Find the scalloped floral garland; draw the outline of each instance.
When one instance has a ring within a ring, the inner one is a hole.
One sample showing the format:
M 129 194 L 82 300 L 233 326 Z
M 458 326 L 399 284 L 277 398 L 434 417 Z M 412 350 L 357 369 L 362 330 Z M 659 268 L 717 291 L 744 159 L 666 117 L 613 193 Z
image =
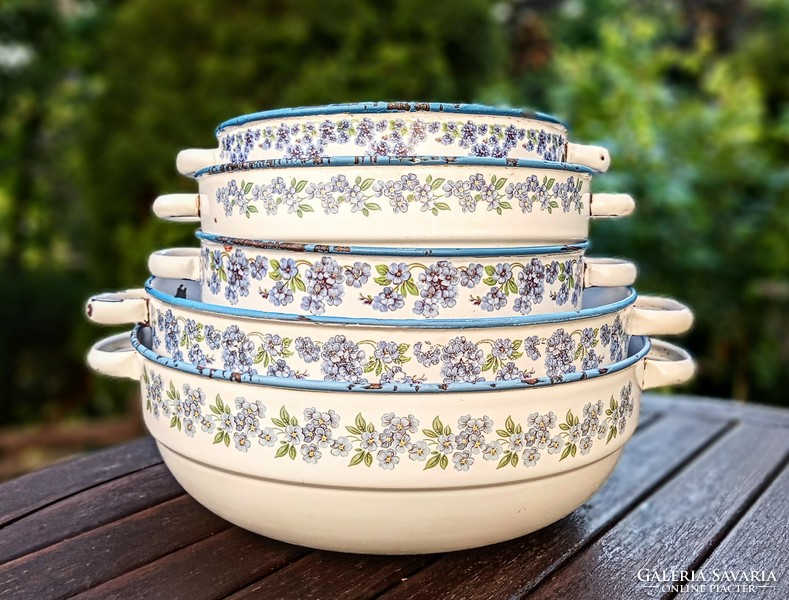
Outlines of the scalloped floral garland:
M 350 206 L 350 213 L 360 213 L 366 217 L 388 206 L 394 214 L 407 213 L 411 207 L 435 217 L 454 208 L 446 200 L 452 199 L 463 213 L 474 213 L 480 206 L 501 216 L 517 207 L 523 213 L 531 213 L 534 209 L 552 214 L 554 210 L 581 214 L 584 207 L 582 199 L 584 183 L 583 179 L 570 175 L 564 183 L 545 176 L 532 175 L 520 182 L 507 184 L 508 178 L 491 175 L 489 179 L 481 173 L 470 175 L 467 179 L 453 180 L 426 175 L 423 182 L 416 173 L 408 173 L 397 179 L 387 180 L 357 177 L 349 180 L 345 175 L 339 174 L 324 182 L 310 182 L 304 179 L 273 177 L 266 183 L 231 180 L 216 190 L 215 199 L 229 218 L 234 212 L 248 218 L 261 211 L 270 216 L 283 211 L 301 218 L 307 213 L 315 212 L 318 204 L 326 216 L 340 213 L 341 207 Z
M 431 138 L 445 147 L 463 149 L 462 155 L 485 157 L 507 158 L 517 147 L 548 161 L 562 161 L 567 140 L 563 135 L 538 129 L 475 122 L 471 120 L 442 122 L 417 119 L 373 119 L 365 117 L 293 123 L 282 122 L 261 128 L 248 128 L 226 134 L 220 138 L 220 156 L 232 163 L 246 162 L 255 147 L 267 152 L 277 150 L 282 158 L 318 158 L 326 155 L 326 148 L 329 144 L 354 147 L 348 154 L 364 154 L 370 156 L 394 156 L 401 157 L 424 153 L 417 150 L 417 145 Z
M 300 310 L 313 315 L 321 315 L 344 302 L 346 288 L 350 291 L 365 287 L 365 293 L 359 293 L 357 300 L 372 311 L 387 313 L 407 310 L 406 303 L 409 296 L 415 299 L 409 305 L 412 313 L 426 319 L 438 317 L 442 309 L 452 309 L 457 303 L 461 288 L 478 291 L 469 295 L 468 301 L 488 312 L 501 311 L 508 305 L 513 313 L 525 315 L 546 299 L 558 307 L 567 304 L 573 309 L 577 308 L 581 296 L 583 263 L 576 259 L 544 262 L 535 257 L 525 262 L 501 262 L 494 265 L 477 263 L 457 264 L 445 259 L 431 264 L 396 262 L 386 264 L 357 261 L 352 264 L 341 264 L 331 256 L 324 256 L 313 262 L 302 259 L 284 258 L 276 260 L 258 254 L 253 258 L 242 249 L 226 246 L 213 250 L 203 248 L 201 254 L 202 268 L 210 293 L 223 296 L 232 305 L 238 304 L 240 298 L 249 296 L 252 280 L 273 282 L 272 286 L 258 287 L 258 294 L 276 307 L 284 307 L 296 301 L 300 293 Z M 557 283 L 558 289 L 546 291 L 546 287 Z
M 457 430 L 437 416 L 420 432 L 420 421 L 412 414 L 398 416 L 392 411 L 370 421 L 360 413 L 343 429 L 340 425 L 342 418 L 336 411 L 307 408 L 301 420 L 282 406 L 274 416 L 267 416 L 267 407 L 261 402 L 238 397 L 229 403 L 218 396 L 208 405 L 203 389 L 184 384 L 180 391 L 172 382 L 165 388 L 161 376 L 145 369 L 142 375 L 146 389 L 146 408 L 156 419 L 169 417 L 169 427 L 177 429 L 192 438 L 199 431 L 213 437 L 213 444 L 228 447 L 233 443 L 237 451 L 244 452 L 265 450 L 275 458 L 302 458 L 307 464 L 317 464 L 326 457 L 349 458 L 347 467 L 379 465 L 384 470 L 394 470 L 399 463 L 410 461 L 423 464 L 423 470 L 452 468 L 462 472 L 469 471 L 475 463 L 495 462 L 498 469 L 518 466 L 535 467 L 546 452 L 547 459 L 560 461 L 589 453 L 596 442 L 607 444 L 624 433 L 633 414 L 632 382 L 620 388 L 618 401 L 612 394 L 607 407 L 602 400 L 584 405 L 582 416 L 568 410 L 561 423 L 554 412 L 529 414 L 523 424 L 508 416 L 503 424 L 494 423 L 486 414 L 480 417 L 464 415 L 457 418 Z
M 306 336 L 293 339 L 275 334 L 245 331 L 233 323 L 223 331 L 182 316 L 176 317 L 171 308 L 164 311 L 156 309 L 152 325 L 152 347 L 158 351 L 163 347 L 174 360 L 184 360 L 184 351 L 189 362 L 202 367 L 219 367 L 236 373 L 256 375 L 260 366 L 267 370 L 259 374 L 277 377 L 339 381 L 361 384 L 373 382 L 414 384 L 426 382 L 428 377 L 415 371 L 405 372 L 405 364 L 411 362 L 411 369 L 438 367 L 443 383 L 489 381 L 485 374 L 490 373 L 496 381 L 526 379 L 534 376 L 534 368 L 524 370 L 524 363 L 532 364 L 544 357 L 545 374 L 557 383 L 567 374 L 599 367 L 607 357 L 612 363 L 623 360 L 629 339 L 619 314 L 615 318 L 613 324 L 567 331 L 561 326 L 545 337 L 531 336 L 521 339 L 484 339 L 476 343 L 461 335 L 444 344 L 435 344 L 428 340 L 409 344 L 386 340 L 353 340 L 342 333 L 319 341 Z M 301 361 L 295 369 L 289 360 L 295 353 Z M 608 349 L 608 353 L 598 353 L 599 344 Z M 318 372 L 308 370 L 314 362 Z

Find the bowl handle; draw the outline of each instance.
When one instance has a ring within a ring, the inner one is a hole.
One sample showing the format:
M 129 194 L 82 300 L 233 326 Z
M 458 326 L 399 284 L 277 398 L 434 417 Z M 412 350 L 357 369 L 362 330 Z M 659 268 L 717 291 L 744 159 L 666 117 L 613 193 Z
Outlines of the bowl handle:
M 156 216 L 169 221 L 184 222 L 200 222 L 200 207 L 201 201 L 206 201 L 205 195 L 197 194 L 166 194 L 155 199 L 153 203 L 153 211 Z
M 651 348 L 644 360 L 644 365 L 641 388 L 645 390 L 654 388 L 685 383 L 692 378 L 696 370 L 696 364 L 688 352 L 683 349 L 662 340 L 653 339 Z
M 628 329 L 628 333 L 639 336 L 644 335 L 648 336 L 655 335 L 675 335 L 687 332 L 692 325 L 694 319 L 692 311 L 688 307 L 673 299 L 654 296 L 638 296 L 632 308 L 632 314 Z
M 151 274 L 157 277 L 173 279 L 186 279 L 200 281 L 201 275 L 200 248 L 172 248 L 154 252 L 149 256 L 148 267 Z
M 584 265 L 584 287 L 608 287 L 629 286 L 634 283 L 637 275 L 637 269 L 635 264 L 629 261 L 620 259 L 604 258 L 594 258 L 588 257 L 583 259 Z
M 634 212 L 635 208 L 635 201 L 630 195 L 626 194 L 601 193 L 597 194 L 587 193 L 583 195 L 583 201 L 588 203 L 591 218 L 611 218 L 628 216 Z
M 217 158 L 218 153 L 217 149 L 186 149 L 179 152 L 176 159 L 176 168 L 179 173 L 188 176 L 192 176 L 195 172 L 220 162 Z
M 137 353 L 131 344 L 130 333 L 126 332 L 103 339 L 92 346 L 87 355 L 87 362 L 91 369 L 99 373 L 110 376 L 128 378 L 134 380 L 139 379 L 139 367 L 137 361 Z
M 600 172 L 605 172 L 609 169 L 611 161 L 608 150 L 600 146 L 569 143 L 567 146 L 567 153 L 566 162 L 580 164 L 596 170 Z
M 147 323 L 149 312 L 147 295 L 144 289 L 132 289 L 124 291 L 100 294 L 90 298 L 86 305 L 86 313 L 89 319 L 96 323 L 108 325 Z

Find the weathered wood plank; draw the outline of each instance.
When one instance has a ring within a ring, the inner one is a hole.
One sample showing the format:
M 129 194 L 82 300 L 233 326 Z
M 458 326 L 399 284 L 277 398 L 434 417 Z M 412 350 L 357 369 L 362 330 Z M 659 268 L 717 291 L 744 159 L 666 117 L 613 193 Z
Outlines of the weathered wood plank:
M 35 472 L 7 482 L 0 486 L 0 526 L 52 503 L 93 486 L 127 474 L 162 462 L 160 455 L 152 438 L 145 438 L 138 441 L 88 455 Z
M 685 571 L 699 558 L 709 553 L 732 524 L 738 520 L 766 480 L 785 462 L 789 446 L 789 438 L 783 428 L 767 428 L 743 423 L 712 445 L 696 460 L 606 533 L 534 591 L 533 597 L 541 600 L 566 598 L 568 589 L 584 590 L 589 596 L 611 599 L 642 597 L 652 591 L 636 578 L 639 570 L 656 571 Z
M 82 534 L 0 566 L 0 599 L 20 599 L 53 600 L 65 598 L 88 589 L 228 528 L 229 524 L 200 506 L 188 496 L 181 496 L 112 523 Z
M 164 464 L 146 468 L 118 479 L 98 485 L 41 509 L 6 526 L 0 536 L 0 563 L 6 562 L 145 509 L 185 493 L 170 473 Z
M 307 554 L 311 550 L 262 537 L 233 526 L 227 530 L 189 546 L 76 596 L 73 600 L 184 600 L 223 598 L 229 594 Z
M 724 431 L 727 425 L 722 421 L 703 421 L 673 415 L 659 419 L 646 429 L 639 429 L 631 441 L 626 445 L 619 463 L 609 480 L 584 506 L 559 522 L 533 534 L 508 542 L 465 552 L 450 553 L 383 596 L 386 600 L 403 599 L 497 599 L 522 595 L 587 543 L 668 478 L 706 444 Z
M 738 595 L 735 591 L 726 591 L 730 595 L 751 596 L 760 600 L 785 600 L 789 595 L 789 513 L 789 468 L 785 468 L 782 472 L 701 566 L 696 569 L 702 571 L 709 580 L 701 583 L 705 585 L 705 592 L 698 588 L 694 591 L 680 593 L 676 598 L 684 600 L 708 599 L 718 592 L 724 593 L 718 587 L 714 592 L 710 585 L 723 586 L 733 582 L 726 580 L 720 573 L 732 571 L 736 574 L 743 572 L 760 571 L 773 572 L 777 581 L 769 581 L 768 572 L 761 578 L 767 581 L 736 582 L 742 586 L 754 585 L 753 591 L 745 591 Z M 716 569 L 719 574 L 716 582 L 714 573 Z
M 268 600 L 314 600 L 330 598 L 334 600 L 351 600 L 374 597 L 417 570 L 430 561 L 431 556 L 366 556 L 320 551 L 316 551 L 270 576 L 230 596 L 228 600 L 244 600 L 264 597 Z
M 671 413 L 681 412 L 690 416 L 710 417 L 741 421 L 748 423 L 766 425 L 770 427 L 789 427 L 789 413 L 786 409 L 770 406 L 731 400 L 725 400 L 702 397 L 678 395 L 644 394 L 642 400 L 644 408 L 649 411 L 658 410 L 662 412 Z

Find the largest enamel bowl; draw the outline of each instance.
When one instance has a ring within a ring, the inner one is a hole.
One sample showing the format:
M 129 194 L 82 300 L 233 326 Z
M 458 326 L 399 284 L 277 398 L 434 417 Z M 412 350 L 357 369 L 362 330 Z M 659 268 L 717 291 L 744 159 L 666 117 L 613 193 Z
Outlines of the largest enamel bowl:
M 633 337 L 627 358 L 604 370 L 591 370 L 563 384 L 510 382 L 496 391 L 470 393 L 455 390 L 455 384 L 434 392 L 403 393 L 372 390 L 346 391 L 331 381 L 304 387 L 274 387 L 257 378 L 238 384 L 228 372 L 203 372 L 160 356 L 149 348 L 150 332 L 138 327 L 131 340 L 125 333 L 96 344 L 87 358 L 93 368 L 105 374 L 140 379 L 144 419 L 172 473 L 189 494 L 213 512 L 246 529 L 287 542 L 338 551 L 391 554 L 441 552 L 485 545 L 521 536 L 560 519 L 586 501 L 608 477 L 637 423 L 641 389 L 683 382 L 693 374 L 693 363 L 685 352 L 662 342 Z
M 200 368 L 219 367 L 245 380 L 258 374 L 276 379 L 336 381 L 346 386 L 420 386 L 463 383 L 472 387 L 487 381 L 527 380 L 547 376 L 556 381 L 582 370 L 607 366 L 624 358 L 630 335 L 672 334 L 685 332 L 692 323 L 692 313 L 678 302 L 660 298 L 638 298 L 630 288 L 601 288 L 587 291 L 584 310 L 536 317 L 515 317 L 407 322 L 378 319 L 355 319 L 274 315 L 199 303 L 199 284 L 152 278 L 144 290 L 99 295 L 88 302 L 88 313 L 94 321 L 108 324 L 150 323 L 152 330 L 152 349 L 164 356 L 191 363 Z
M 205 233 L 255 240 L 285 240 L 289 242 L 330 244 L 338 240 L 350 245 L 424 246 L 427 239 L 433 247 L 511 247 L 574 242 L 588 238 L 589 218 L 627 216 L 634 209 L 634 200 L 625 194 L 590 194 L 591 169 L 574 164 L 502 159 L 430 157 L 342 157 L 333 159 L 260 161 L 251 163 L 214 165 L 195 173 L 200 194 L 169 194 L 155 199 L 154 212 L 163 219 L 199 221 Z
M 568 143 L 566 127 L 553 116 L 521 109 L 470 104 L 452 104 L 401 102 L 371 102 L 270 110 L 237 117 L 224 122 L 217 129 L 219 147 L 215 149 L 181 151 L 177 161 L 178 170 L 186 175 L 208 165 L 226 162 L 237 163 L 265 159 L 331 157 L 353 155 L 381 156 L 440 155 L 463 157 L 491 157 L 576 162 L 601 171 L 607 170 L 611 161 L 605 148 Z

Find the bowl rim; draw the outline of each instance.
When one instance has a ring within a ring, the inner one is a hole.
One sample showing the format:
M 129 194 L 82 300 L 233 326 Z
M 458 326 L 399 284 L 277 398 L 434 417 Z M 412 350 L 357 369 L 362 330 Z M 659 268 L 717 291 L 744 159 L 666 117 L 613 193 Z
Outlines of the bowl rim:
M 426 166 L 464 166 L 510 168 L 542 169 L 592 175 L 600 172 L 581 164 L 533 159 L 500 158 L 467 156 L 460 157 L 452 156 L 440 156 L 415 155 L 402 157 L 390 156 L 344 156 L 326 157 L 280 158 L 217 164 L 198 169 L 192 176 L 195 180 L 205 176 L 226 173 L 273 169 L 323 167 L 330 168 L 353 167 L 403 167 Z
M 357 384 L 346 382 L 288 378 L 271 376 L 243 374 L 221 369 L 206 367 L 200 367 L 185 361 L 178 361 L 160 354 L 145 346 L 139 338 L 146 326 L 139 323 L 131 332 L 130 339 L 132 347 L 144 358 L 161 366 L 189 374 L 212 379 L 277 388 L 335 392 L 384 393 L 420 393 L 427 394 L 461 392 L 477 392 L 534 389 L 593 379 L 628 369 L 647 356 L 651 348 L 651 340 L 645 336 L 631 336 L 631 344 L 642 344 L 639 348 L 625 359 L 604 367 L 565 374 L 560 381 L 552 381 L 550 377 L 546 376 L 522 380 L 498 381 L 486 381 L 474 383 L 460 382 L 442 384 L 436 383 L 373 383 Z
M 486 318 L 444 319 L 384 319 L 364 317 L 348 317 L 317 315 L 306 315 L 298 313 L 280 313 L 206 303 L 186 298 L 179 298 L 155 288 L 154 283 L 158 278 L 152 276 L 146 282 L 144 288 L 148 295 L 168 305 L 205 314 L 236 317 L 279 322 L 294 322 L 346 326 L 361 325 L 371 327 L 424 330 L 503 328 L 517 326 L 550 324 L 570 322 L 599 316 L 613 315 L 636 302 L 637 294 L 633 286 L 623 286 L 605 289 L 621 289 L 629 292 L 625 297 L 613 302 L 579 310 L 545 314 Z
M 475 258 L 513 256 L 529 256 L 547 254 L 561 254 L 579 252 L 585 252 L 590 246 L 590 241 L 582 239 L 569 243 L 552 245 L 509 247 L 411 247 L 363 246 L 286 242 L 248 239 L 210 233 L 199 230 L 194 233 L 198 239 L 220 244 L 268 250 L 345 255 L 408 257 L 462 257 Z
M 308 116 L 326 116 L 346 113 L 360 114 L 437 113 L 443 113 L 465 115 L 482 115 L 527 118 L 558 125 L 567 129 L 566 124 L 552 115 L 528 109 L 505 106 L 494 106 L 475 103 L 452 103 L 405 101 L 367 101 L 271 109 L 237 116 L 221 122 L 214 131 L 218 135 L 226 129 L 247 124 L 251 122 L 268 120 L 278 118 L 290 118 Z

